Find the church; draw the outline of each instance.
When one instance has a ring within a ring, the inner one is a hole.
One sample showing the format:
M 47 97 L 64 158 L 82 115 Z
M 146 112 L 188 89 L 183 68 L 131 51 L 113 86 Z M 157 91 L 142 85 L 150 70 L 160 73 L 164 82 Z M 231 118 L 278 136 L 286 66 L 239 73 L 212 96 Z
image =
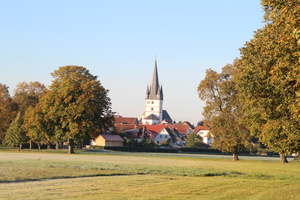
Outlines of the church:
M 147 125 L 153 125 L 163 123 L 172 123 L 172 119 L 171 118 L 166 110 L 163 110 L 163 101 L 164 99 L 162 86 L 160 86 L 159 82 L 157 66 L 157 60 L 155 59 L 154 69 L 152 79 L 150 86 L 148 85 L 146 90 L 145 105 L 145 109 L 141 120 L 142 124 Z

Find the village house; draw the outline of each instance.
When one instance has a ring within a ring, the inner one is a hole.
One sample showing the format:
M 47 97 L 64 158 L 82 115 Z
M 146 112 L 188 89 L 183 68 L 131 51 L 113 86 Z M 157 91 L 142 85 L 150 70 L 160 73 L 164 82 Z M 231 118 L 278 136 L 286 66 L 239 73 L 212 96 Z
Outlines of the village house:
M 107 147 L 122 147 L 123 145 L 124 140 L 118 135 L 105 134 L 101 134 L 103 135 L 100 135 L 92 141 L 91 140 L 91 145 Z
M 213 138 L 209 130 L 203 126 L 196 126 L 194 131 L 195 133 L 203 138 L 203 142 L 206 144 L 211 145 L 213 140 Z

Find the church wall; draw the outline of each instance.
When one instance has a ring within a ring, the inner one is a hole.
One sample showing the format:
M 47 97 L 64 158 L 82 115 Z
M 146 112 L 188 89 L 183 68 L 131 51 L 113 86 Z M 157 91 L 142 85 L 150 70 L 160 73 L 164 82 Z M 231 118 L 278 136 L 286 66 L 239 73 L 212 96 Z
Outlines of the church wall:
M 160 119 L 161 122 L 162 118 L 161 120 L 162 116 L 162 101 L 160 100 L 154 100 L 148 99 L 146 100 L 145 111 L 145 117 L 149 116 L 150 114 L 154 114 L 158 116 Z

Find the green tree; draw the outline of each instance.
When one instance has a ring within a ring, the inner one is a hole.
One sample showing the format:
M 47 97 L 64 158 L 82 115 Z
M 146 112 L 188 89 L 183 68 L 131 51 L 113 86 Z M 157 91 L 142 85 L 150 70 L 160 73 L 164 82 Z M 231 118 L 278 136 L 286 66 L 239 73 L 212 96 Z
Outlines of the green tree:
M 245 115 L 244 122 L 249 128 L 251 134 L 257 136 L 261 142 L 280 154 L 282 164 L 287 162 L 286 155 L 300 150 L 300 87 L 300 47 L 298 43 L 298 33 L 300 25 L 300 6 L 299 1 L 271 0 L 261 0 L 265 13 L 265 19 L 267 23 L 264 27 L 256 32 L 253 39 L 245 44 L 241 51 L 241 58 L 238 66 L 239 72 L 237 76 L 238 87 L 244 107 L 244 111 Z
M 171 147 L 171 139 L 167 139 L 169 140 L 163 140 L 159 145 L 159 146 L 166 147 Z
M 15 113 L 16 107 L 13 102 L 8 90 L 8 87 L 5 85 L 0 83 L 0 143 L 2 143 L 2 142 L 5 137 L 6 132 L 16 115 Z
M 34 82 L 28 82 L 30 83 L 23 82 L 19 83 L 14 91 L 13 101 L 16 103 L 18 112 L 19 112 L 23 122 L 25 121 L 26 123 L 26 120 L 24 120 L 24 116 L 26 112 L 29 107 L 34 107 L 38 104 L 39 100 L 46 92 L 47 91 L 46 86 L 36 81 Z M 32 140 L 30 140 L 30 150 L 32 146 Z M 31 134 L 28 135 L 32 136 Z M 40 145 L 39 143 L 38 146 Z
M 186 143 L 186 147 L 193 148 L 197 148 L 202 147 L 204 146 L 203 139 L 201 136 L 197 135 L 197 133 L 191 133 L 187 138 Z
M 99 135 L 100 132 L 105 130 L 112 125 L 113 116 L 111 112 L 111 105 L 109 97 L 107 95 L 108 91 L 101 85 L 100 81 L 97 80 L 97 76 L 93 76 L 86 68 L 79 66 L 64 66 L 55 71 L 52 75 L 54 79 L 47 94 L 41 99 L 41 107 L 47 122 L 53 125 L 54 137 L 68 139 L 69 153 L 74 153 L 73 147 L 75 142 L 78 142 L 87 136 L 94 138 Z
M 204 126 L 204 122 L 202 121 L 198 121 L 197 124 L 197 126 Z
M 23 126 L 22 118 L 20 117 L 20 113 L 19 113 L 16 118 L 10 125 L 7 131 L 5 138 L 5 144 L 8 146 L 13 147 L 17 146 L 19 148 L 19 152 L 22 148 L 22 145 L 27 142 L 28 142 L 29 138 L 26 136 L 26 132 Z
M 201 81 L 198 88 L 199 96 L 201 100 L 205 100 L 206 105 L 204 108 L 203 117 L 204 115 L 206 121 L 210 121 L 210 131 L 213 136 L 213 142 L 212 147 L 220 150 L 224 152 L 231 152 L 233 155 L 233 159 L 234 161 L 238 160 L 238 151 L 244 150 L 248 146 L 250 142 L 250 134 L 245 128 L 239 121 L 242 115 L 240 102 L 238 98 L 238 92 L 236 88 L 236 83 L 232 78 L 236 71 L 236 66 L 239 60 L 236 60 L 233 65 L 229 65 L 229 64 L 222 68 L 222 72 L 218 73 L 210 69 L 206 71 L 206 75 L 205 79 Z
M 24 116 L 24 127 L 30 139 L 38 145 L 38 149 L 41 149 L 41 144 L 48 144 L 48 148 L 51 141 L 53 141 L 53 128 L 50 123 L 46 122 L 44 118 L 45 114 L 41 111 L 40 104 L 38 104 L 34 107 L 29 107 L 26 111 L 25 115 Z

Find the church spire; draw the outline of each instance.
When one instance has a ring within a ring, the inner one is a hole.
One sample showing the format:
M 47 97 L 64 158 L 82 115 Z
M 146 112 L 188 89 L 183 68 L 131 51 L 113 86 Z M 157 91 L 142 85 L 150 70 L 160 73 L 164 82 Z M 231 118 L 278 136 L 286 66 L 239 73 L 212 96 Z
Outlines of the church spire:
M 162 98 L 163 98 L 161 94 L 162 94 L 162 89 L 159 85 L 159 82 L 157 68 L 157 60 L 155 59 L 154 69 L 153 73 L 152 80 L 150 87 L 149 95 L 149 99 L 158 99 L 162 100 Z

